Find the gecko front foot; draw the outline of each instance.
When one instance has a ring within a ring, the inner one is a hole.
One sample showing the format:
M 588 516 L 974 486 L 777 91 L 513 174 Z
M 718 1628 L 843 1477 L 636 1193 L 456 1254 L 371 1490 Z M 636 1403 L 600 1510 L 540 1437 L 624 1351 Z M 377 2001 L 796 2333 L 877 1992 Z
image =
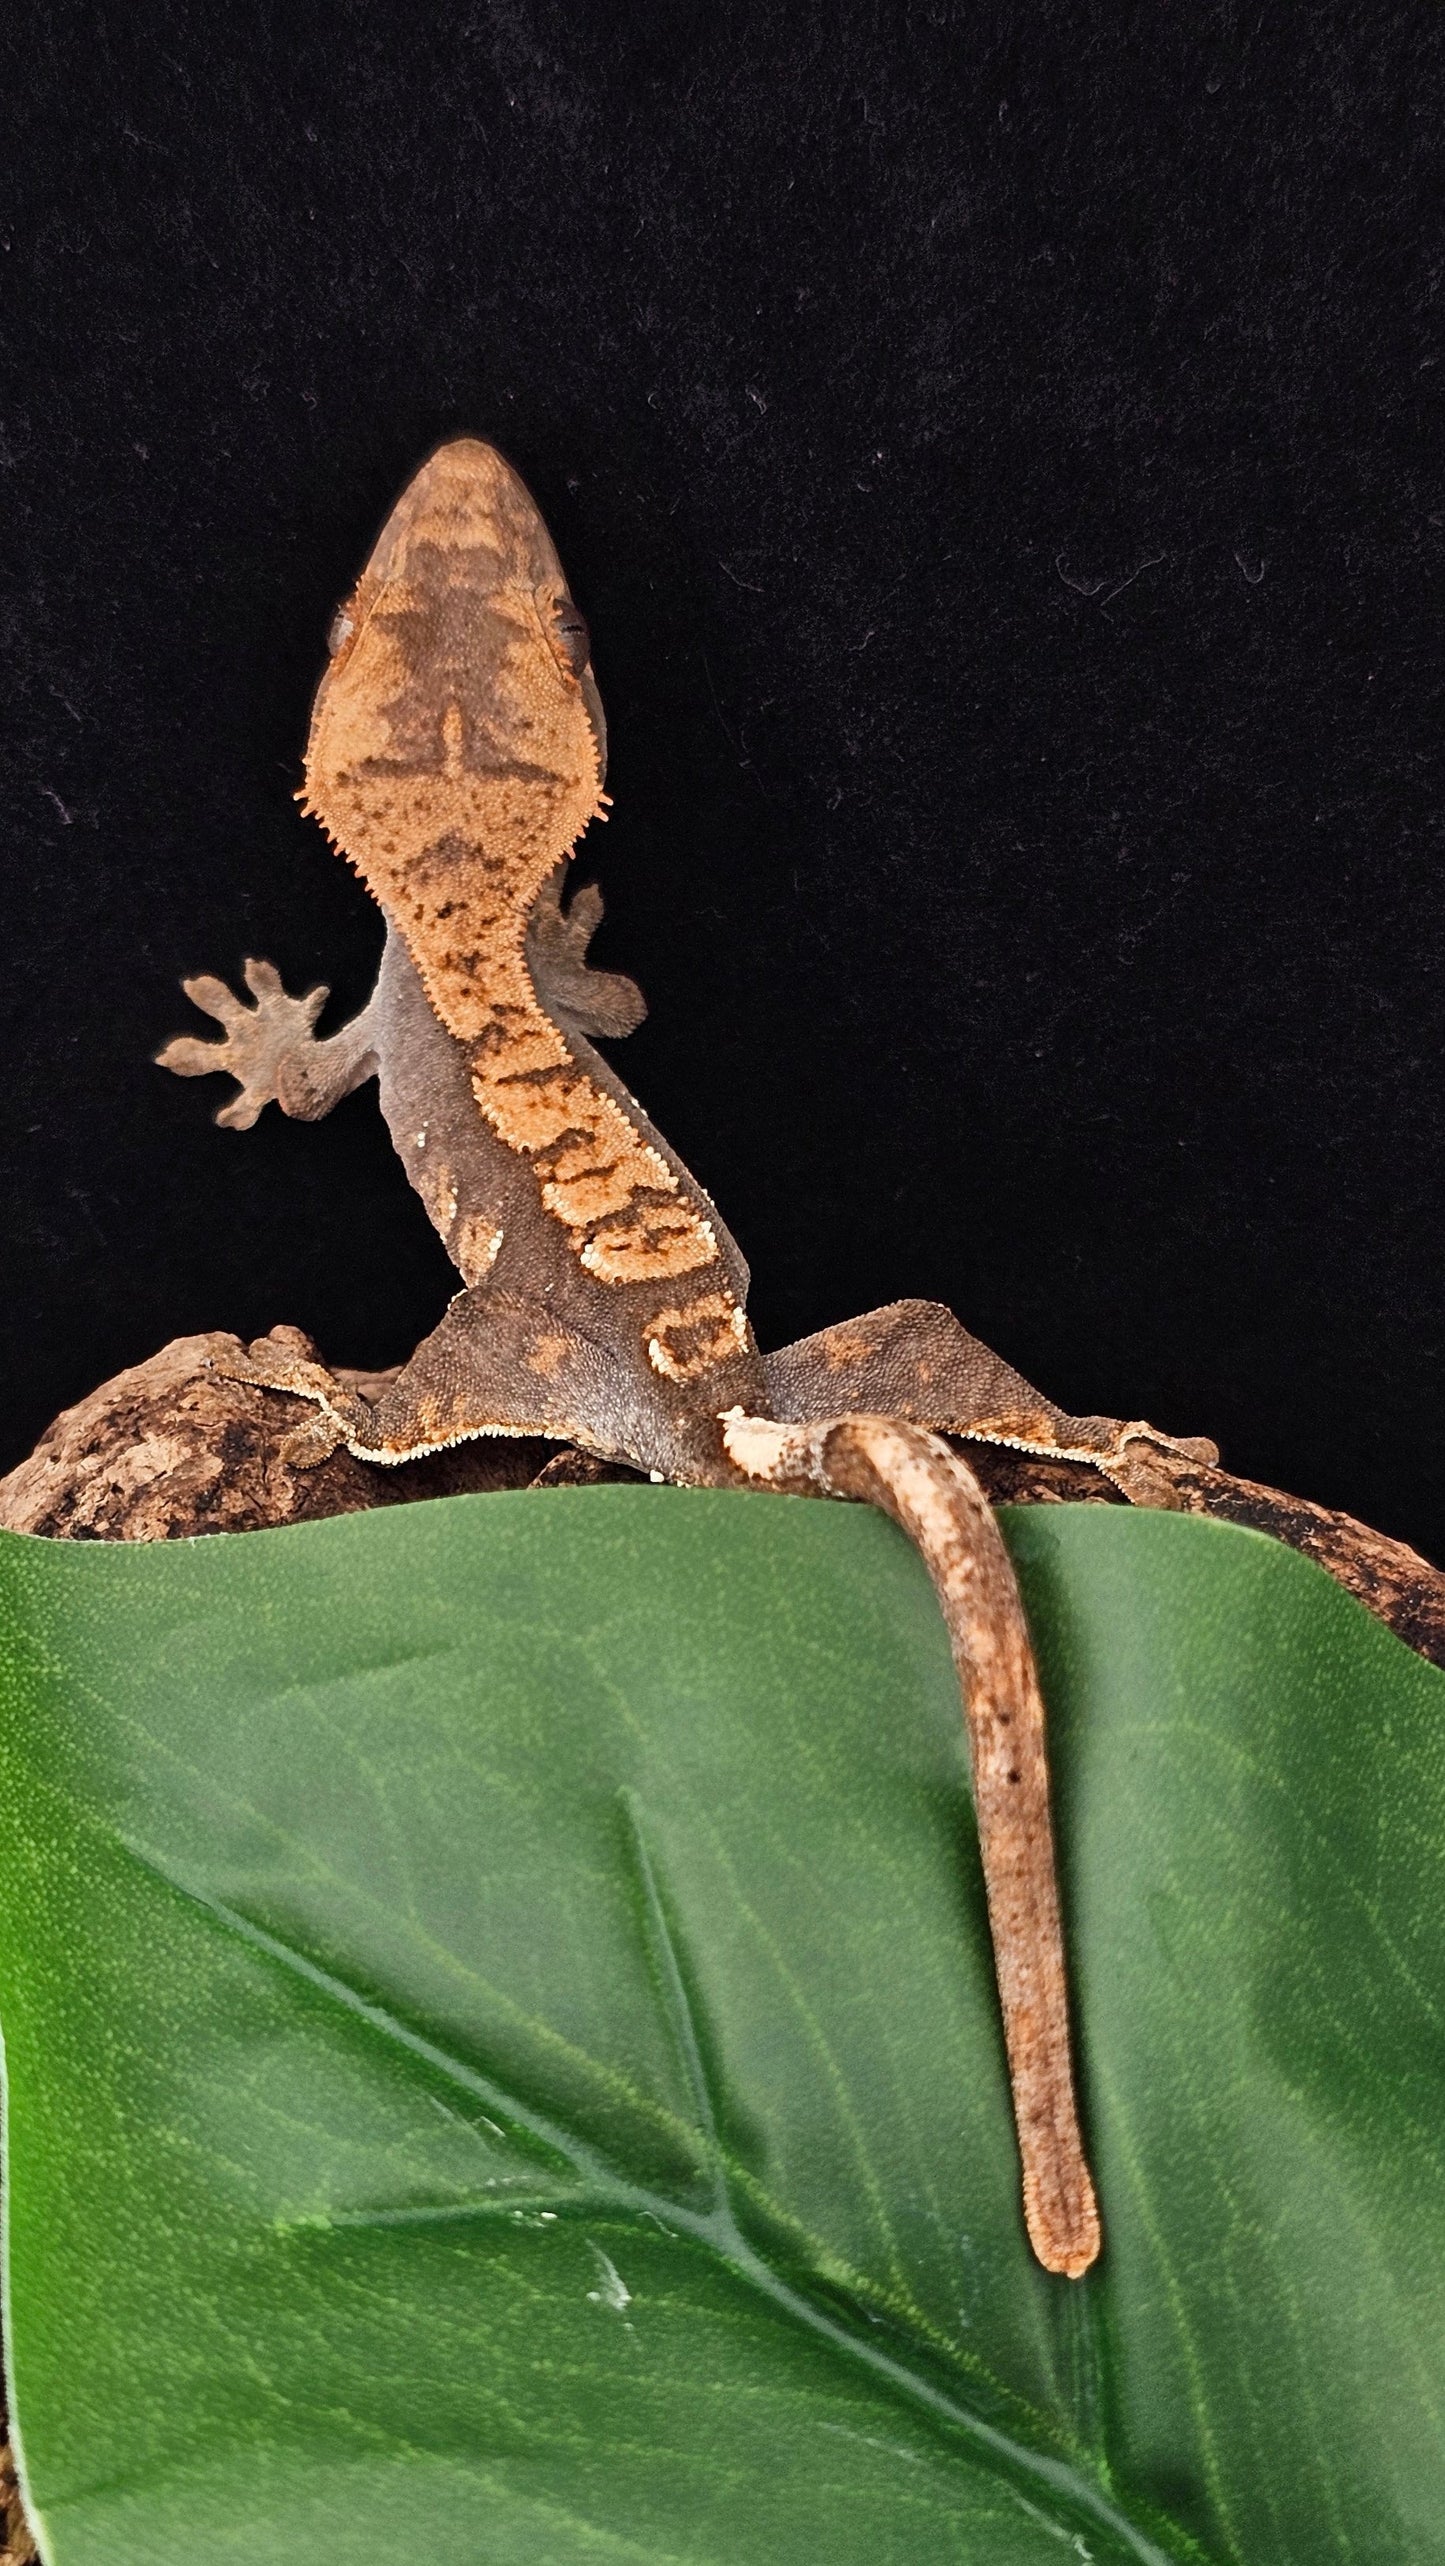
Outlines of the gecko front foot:
M 548 1012 L 565 1018 L 582 1033 L 616 1039 L 629 1035 L 646 1019 L 646 1004 L 638 985 L 627 975 L 599 970 L 587 962 L 588 947 L 603 917 L 603 895 L 594 883 L 579 888 L 565 913 L 561 907 L 561 892 L 568 868 L 564 861 L 541 888 L 527 924 L 527 958 L 540 999 Z
M 224 1039 L 218 1042 L 180 1035 L 156 1055 L 157 1064 L 188 1078 L 222 1071 L 236 1079 L 242 1092 L 216 1112 L 215 1122 L 230 1129 L 250 1129 L 268 1101 L 283 1101 L 282 1080 L 286 1067 L 312 1043 L 314 1026 L 330 993 L 324 984 L 295 999 L 287 994 L 275 967 L 266 961 L 247 959 L 243 975 L 256 1003 L 250 1006 L 218 978 L 207 973 L 183 980 L 182 988 L 195 1005 L 223 1026 Z

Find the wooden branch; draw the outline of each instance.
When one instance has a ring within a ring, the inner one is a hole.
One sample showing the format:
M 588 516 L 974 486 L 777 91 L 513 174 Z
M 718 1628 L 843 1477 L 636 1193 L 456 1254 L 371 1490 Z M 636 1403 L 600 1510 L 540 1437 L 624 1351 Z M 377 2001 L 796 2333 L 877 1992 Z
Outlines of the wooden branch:
M 0 2566 L 36 2566 L 39 2553 L 25 2517 L 19 2490 L 13 2451 L 5 2435 L 3 2414 L 0 2414 Z
M 1316 1561 L 1422 1656 L 1445 1666 L 1445 1575 L 1417 1552 L 1344 1514 L 1152 1447 L 1149 1456 L 1152 1473 L 1171 1482 L 1178 1511 L 1206 1514 L 1271 1535 Z M 968 1454 L 993 1503 L 1129 1502 L 1089 1465 L 1048 1460 L 969 1443 Z
M 218 1333 L 175 1340 L 147 1362 L 121 1373 L 57 1419 L 30 1458 L 0 1481 L 0 1526 L 53 1537 L 130 1540 L 178 1538 L 212 1531 L 253 1529 L 463 1491 L 568 1484 L 635 1475 L 538 1439 L 480 1438 L 424 1460 L 385 1470 L 357 1461 L 343 1450 L 306 1470 L 287 1460 L 282 1448 L 297 1419 L 295 1401 L 228 1380 L 212 1367 L 243 1352 L 238 1338 Z M 1314 1559 L 1423 1656 L 1445 1666 L 1445 1575 L 1411 1549 L 1340 1513 L 1152 1448 L 1151 1464 L 1182 1511 L 1209 1514 L 1271 1534 Z M 1127 1502 L 1091 1467 L 970 1443 L 962 1447 L 993 1503 Z M 339 1376 L 372 1397 L 393 1375 L 341 1371 Z M 288 1351 L 316 1352 L 298 1330 L 279 1329 L 272 1334 Z
M 418 1462 L 383 1470 L 359 1462 L 343 1449 L 313 1469 L 294 1466 L 281 1450 L 301 1414 L 295 1400 L 229 1380 L 213 1366 L 241 1358 L 246 1350 L 237 1337 L 219 1332 L 174 1340 L 149 1360 L 119 1374 L 55 1420 L 32 1455 L 0 1482 L 0 1523 L 12 1530 L 68 1538 L 147 1540 L 256 1529 L 469 1489 L 526 1486 L 551 1457 L 554 1446 L 530 1440 L 480 1440 Z M 391 1376 L 342 1371 L 340 1378 L 373 1397 Z M 287 1351 L 315 1352 L 299 1330 L 277 1329 L 272 1335 Z

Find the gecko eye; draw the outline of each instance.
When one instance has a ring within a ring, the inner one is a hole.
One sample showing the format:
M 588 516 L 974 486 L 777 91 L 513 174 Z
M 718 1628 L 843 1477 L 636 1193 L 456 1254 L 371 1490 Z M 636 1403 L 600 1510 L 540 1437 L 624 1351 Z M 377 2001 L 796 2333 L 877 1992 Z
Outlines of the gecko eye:
M 570 596 L 564 592 L 551 600 L 551 612 L 547 620 L 549 637 L 558 660 L 565 673 L 579 680 L 590 663 L 590 636 L 586 622 Z

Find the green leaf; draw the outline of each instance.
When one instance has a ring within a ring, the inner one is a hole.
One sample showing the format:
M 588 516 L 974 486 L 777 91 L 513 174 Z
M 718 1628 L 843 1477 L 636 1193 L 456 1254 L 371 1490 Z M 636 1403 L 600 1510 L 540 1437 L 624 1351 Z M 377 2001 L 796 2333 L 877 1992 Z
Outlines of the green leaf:
M 0 2005 L 7 2055 L 8 2354 L 28 2488 L 53 2566 L 360 2566 L 397 2554 L 427 2566 L 1043 2566 L 1199 2559 L 1272 2566 L 1445 2560 L 1445 2064 L 1445 1683 L 1307 1562 L 1254 1535 L 1190 1519 L 1079 1507 L 1020 1510 L 1007 1523 L 1042 1651 L 1104 2259 L 1083 2284 L 1048 2279 L 1026 2250 L 954 1680 L 931 1590 L 907 1544 L 868 1510 L 743 1495 L 613 1488 L 457 1499 L 258 1535 L 142 1549 L 1 1539 Z

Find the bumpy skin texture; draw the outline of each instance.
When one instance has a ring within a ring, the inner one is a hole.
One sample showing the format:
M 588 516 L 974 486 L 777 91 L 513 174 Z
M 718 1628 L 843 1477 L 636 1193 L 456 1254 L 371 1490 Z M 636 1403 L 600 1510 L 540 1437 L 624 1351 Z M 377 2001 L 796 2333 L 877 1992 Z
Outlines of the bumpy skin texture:
M 386 911 L 389 933 L 376 991 L 362 1015 L 327 1041 L 314 1039 L 325 990 L 290 999 L 269 963 L 246 964 L 251 1005 L 208 976 L 184 985 L 224 1029 L 221 1044 L 178 1038 L 160 1059 L 182 1075 L 228 1070 L 241 1090 L 217 1119 L 244 1129 L 272 1099 L 289 1115 L 314 1120 L 373 1074 L 396 1147 L 463 1280 L 440 1325 L 375 1400 L 275 1338 L 256 1344 L 232 1375 L 309 1402 L 311 1418 L 284 1447 L 288 1466 L 319 1460 L 344 1443 L 360 1461 L 400 1464 L 474 1436 L 549 1437 L 684 1484 L 751 1485 L 879 1503 L 919 1546 L 945 1613 L 963 1686 L 1031 2239 L 1047 2267 L 1076 2277 L 1098 2254 L 1100 2229 L 1075 2109 L 1041 1702 L 1017 1589 L 977 1481 L 942 1433 L 1089 1462 L 1142 1502 L 1173 1503 L 1165 1457 L 1214 1460 L 1214 1449 L 1099 1417 L 1068 1417 L 976 1341 L 940 1304 L 902 1302 L 763 1358 L 746 1317 L 747 1267 L 711 1202 L 596 1050 L 590 1037 L 625 1035 L 644 1012 L 632 982 L 588 969 L 585 948 L 601 911 L 595 890 L 561 908 L 565 864 L 589 819 L 604 815 L 605 727 L 585 630 L 540 514 L 512 468 L 488 445 L 462 438 L 429 458 L 398 501 L 351 598 L 338 614 L 312 718 L 303 798 Z
M 533 979 L 545 945 L 529 931 L 543 893 L 590 819 L 603 813 L 604 724 L 585 631 L 543 521 L 516 474 L 489 446 L 467 439 L 440 449 L 402 494 L 352 598 L 333 625 L 334 655 L 317 695 L 307 753 L 305 801 L 360 871 L 404 941 L 436 1017 L 463 1050 L 474 1114 L 514 1164 L 531 1169 L 539 1199 L 570 1253 L 544 1258 L 580 1327 L 602 1311 L 608 1361 L 615 1361 L 619 1293 L 626 1293 L 654 1388 L 720 1372 L 741 1401 L 760 1387 L 755 1351 L 710 1204 L 595 1056 L 562 987 L 550 1013 Z M 525 1372 L 551 1381 L 554 1399 L 575 1404 L 567 1362 L 538 1373 L 535 1355 L 516 1347 Z M 596 1395 L 597 1364 L 581 1357 L 582 1376 Z M 445 1391 L 439 1422 L 450 1429 L 457 1409 Z

